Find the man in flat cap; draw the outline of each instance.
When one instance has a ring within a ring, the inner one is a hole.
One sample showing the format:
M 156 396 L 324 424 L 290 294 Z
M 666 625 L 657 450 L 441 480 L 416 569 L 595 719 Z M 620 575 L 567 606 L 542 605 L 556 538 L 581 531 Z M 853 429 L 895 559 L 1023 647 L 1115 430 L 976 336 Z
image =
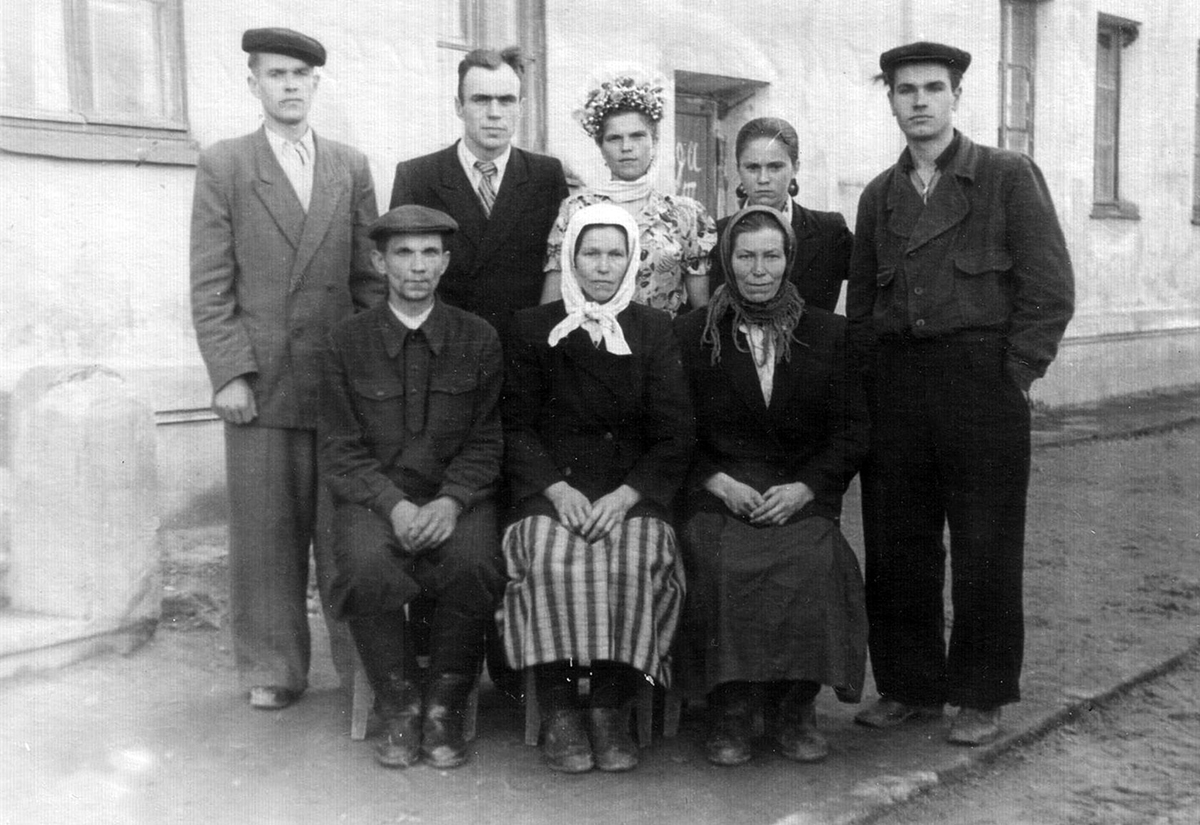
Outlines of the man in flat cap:
M 485 635 L 504 585 L 494 498 L 503 446 L 498 403 L 503 375 L 498 335 L 488 323 L 437 298 L 436 289 L 452 258 L 446 242 L 459 228 L 449 215 L 423 206 L 405 205 L 384 214 L 371 227 L 373 264 L 389 283 L 388 302 L 336 325 L 327 354 L 321 412 L 321 468 L 336 503 L 333 529 L 337 574 L 331 593 L 338 616 L 347 619 L 387 730 L 376 751 L 378 762 L 387 767 L 407 767 L 421 758 L 436 768 L 454 768 L 468 759 L 463 724 L 467 701 L 483 660 Z M 429 668 L 422 691 L 405 606 L 420 594 L 435 600 L 429 620 Z
M 386 287 L 371 265 L 367 228 L 378 212 L 367 159 L 354 148 L 315 136 L 307 118 L 326 53 L 318 41 L 297 32 L 279 28 L 247 30 L 241 44 L 249 56 L 249 89 L 262 105 L 263 127 L 244 137 L 221 141 L 203 151 L 198 163 L 191 227 L 191 293 L 194 325 L 213 388 L 213 409 L 225 422 L 226 466 L 230 508 L 231 625 L 239 680 L 254 707 L 273 710 L 289 705 L 306 689 L 311 652 L 306 602 L 310 546 L 319 537 L 316 435 L 321 353 L 333 322 L 381 301 Z M 348 677 L 350 649 L 344 624 L 329 622 L 338 672 Z M 319 540 L 314 544 L 318 583 L 324 592 L 333 567 Z
M 521 50 L 513 47 L 499 52 L 480 48 L 467 54 L 459 64 L 456 111 L 463 124 L 462 138 L 449 148 L 397 164 L 390 207 L 413 202 L 452 214 L 461 227 L 451 241 L 452 258 L 439 292 L 446 302 L 481 316 L 494 326 L 504 339 L 516 310 L 538 305 L 542 290 L 547 239 L 567 189 L 562 165 L 557 159 L 513 147 L 511 142 L 521 117 L 525 70 Z
M 1046 183 L 1036 165 L 1025 155 L 975 144 L 952 126 L 970 54 L 938 43 L 914 43 L 887 51 L 879 59 L 892 112 L 907 143 L 897 163 L 866 185 L 859 204 L 846 313 L 872 405 L 871 451 L 862 478 L 870 657 L 880 699 L 855 718 L 862 724 L 881 728 L 941 715 L 945 702 L 960 708 L 947 737 L 952 743 L 980 746 L 998 737 L 1001 706 L 1018 701 L 1023 648 L 1022 577 L 1026 498 L 1030 465 L 1029 388 L 1051 363 L 1073 310 L 1073 270 Z M 944 528 L 949 524 L 954 618 L 948 646 L 943 634 Z

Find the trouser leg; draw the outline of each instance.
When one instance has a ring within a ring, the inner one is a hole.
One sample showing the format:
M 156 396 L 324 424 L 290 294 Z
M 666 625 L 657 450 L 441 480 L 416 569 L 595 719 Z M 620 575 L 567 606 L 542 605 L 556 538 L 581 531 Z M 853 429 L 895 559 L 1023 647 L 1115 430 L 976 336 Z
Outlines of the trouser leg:
M 1024 636 L 1022 596 L 1024 532 L 1030 462 L 1029 409 L 1023 395 L 1003 372 L 1003 350 L 998 341 L 974 345 L 959 364 L 959 375 L 942 400 L 941 464 L 946 480 L 948 518 L 951 537 L 952 597 L 954 616 L 948 651 L 948 699 L 951 704 L 984 710 L 1018 700 Z
M 332 584 L 336 577 L 336 568 L 332 529 L 334 506 L 331 494 L 325 484 L 319 484 L 317 492 L 316 523 L 313 540 L 313 553 L 316 582 L 324 620 L 328 632 L 331 659 L 343 690 L 348 690 L 352 682 L 354 670 L 352 652 L 356 644 L 346 623 L 337 618 L 332 599 Z
M 240 684 L 245 688 L 257 686 L 285 687 L 298 692 L 306 689 L 310 652 L 307 598 L 309 548 L 312 540 L 316 482 L 310 431 L 225 424 L 225 448 L 230 511 L 229 544 L 230 594 L 230 623 Z
M 929 427 L 929 402 L 926 383 L 938 377 L 927 374 L 929 367 L 918 354 L 904 348 L 889 350 L 879 352 L 872 410 L 872 449 L 861 476 L 866 565 L 864 575 L 872 669 L 879 694 L 913 705 L 936 705 L 945 702 L 944 578 L 945 574 L 944 519 L 942 487 Z

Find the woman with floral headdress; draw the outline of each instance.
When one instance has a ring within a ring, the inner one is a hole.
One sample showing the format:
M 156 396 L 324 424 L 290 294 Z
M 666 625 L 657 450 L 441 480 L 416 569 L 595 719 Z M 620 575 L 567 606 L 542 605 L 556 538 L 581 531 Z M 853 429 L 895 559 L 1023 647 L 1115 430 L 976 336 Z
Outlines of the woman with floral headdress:
M 865 674 L 866 620 L 862 580 L 857 560 L 838 528 L 843 493 L 867 450 L 868 417 L 859 382 L 847 378 L 844 317 L 806 305 L 789 276 L 798 244 L 782 213 L 765 206 L 750 206 L 731 217 L 719 243 L 726 281 L 716 289 L 706 312 L 691 313 L 675 322 L 696 416 L 697 446 L 686 489 L 682 534 L 689 589 L 681 633 L 679 676 L 686 691 L 707 695 L 713 721 L 706 744 L 707 758 L 717 765 L 737 765 L 751 759 L 750 734 L 755 705 L 761 705 L 781 755 L 802 763 L 822 760 L 829 746 L 817 728 L 815 700 L 823 684 L 832 686 L 840 700 L 858 702 Z
M 714 222 L 699 202 L 687 197 L 661 193 L 655 187 L 660 122 L 663 116 L 665 99 L 661 86 L 625 74 L 603 83 L 589 93 L 579 118 L 586 133 L 595 140 L 612 178 L 564 200 L 548 240 L 543 304 L 561 297 L 559 255 L 565 228 L 576 210 L 595 203 L 614 203 L 630 213 L 639 227 L 642 256 L 638 268 L 634 302 L 666 311 L 673 317 L 685 306 L 703 307 L 708 299 L 707 259 L 716 239 Z
M 695 434 L 690 399 L 670 321 L 664 313 L 633 303 L 640 248 L 638 226 L 624 209 L 608 203 L 583 207 L 571 217 L 561 242 L 562 300 L 517 312 L 514 335 L 507 347 L 506 384 L 501 404 L 506 440 L 505 468 L 514 505 L 502 543 L 509 581 L 497 616 L 508 662 L 515 668 L 534 668 L 537 699 L 543 718 L 543 754 L 550 769 L 567 772 L 629 770 L 637 764 L 637 749 L 629 732 L 630 708 L 640 680 L 669 681 L 668 656 L 682 603 L 684 582 L 668 513 L 687 470 Z M 591 691 L 585 726 L 575 681 L 590 669 Z

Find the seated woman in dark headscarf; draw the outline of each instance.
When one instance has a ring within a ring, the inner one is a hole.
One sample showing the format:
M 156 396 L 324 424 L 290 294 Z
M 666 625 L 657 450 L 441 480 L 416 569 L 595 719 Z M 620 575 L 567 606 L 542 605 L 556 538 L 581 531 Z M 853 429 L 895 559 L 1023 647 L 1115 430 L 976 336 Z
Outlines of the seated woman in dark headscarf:
M 719 240 L 726 279 L 711 299 L 707 313 L 691 313 L 674 323 L 692 393 L 698 438 L 684 509 L 683 542 L 690 591 L 681 634 L 681 677 L 688 692 L 706 692 L 713 715 L 706 756 L 717 765 L 738 765 L 750 759 L 750 726 L 755 704 L 760 701 L 782 755 L 800 762 L 818 761 L 828 754 L 828 744 L 817 729 L 814 702 L 822 684 L 833 686 L 842 701 L 859 701 L 864 676 L 867 629 L 860 566 L 838 527 L 842 496 L 867 448 L 868 417 L 858 384 L 846 376 L 845 319 L 824 310 L 806 307 L 788 275 L 796 255 L 796 240 L 784 216 L 770 207 L 750 206 L 733 216 Z
M 638 226 L 625 210 L 608 203 L 582 207 L 568 222 L 562 246 L 562 300 L 516 313 L 501 407 L 506 439 L 505 468 L 515 508 L 502 542 L 509 580 L 498 615 L 505 652 L 513 668 L 535 667 L 537 699 L 543 716 L 543 752 L 550 769 L 568 772 L 629 770 L 637 764 L 637 750 L 629 731 L 629 712 L 639 679 L 668 681 L 668 656 L 682 603 L 684 582 L 673 531 L 665 519 L 686 473 L 695 436 L 689 394 L 668 315 L 633 302 L 639 258 Z M 590 666 L 591 694 L 587 728 L 578 701 L 575 679 Z

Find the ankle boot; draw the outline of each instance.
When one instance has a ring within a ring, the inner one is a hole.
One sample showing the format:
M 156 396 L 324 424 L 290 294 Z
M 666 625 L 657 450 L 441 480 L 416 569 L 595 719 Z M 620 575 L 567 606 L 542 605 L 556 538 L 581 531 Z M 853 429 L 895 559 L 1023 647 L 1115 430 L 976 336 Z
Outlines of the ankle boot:
M 815 704 L 816 696 L 820 689 L 818 683 L 797 681 L 789 683 L 789 688 L 781 697 L 778 704 L 778 719 L 775 738 L 783 756 L 794 761 L 806 763 L 820 762 L 829 755 L 829 741 L 818 731 Z
M 465 763 L 468 758 L 467 746 L 464 736 L 464 722 L 466 701 L 474 682 L 474 675 L 447 672 L 433 675 L 426 694 L 422 732 L 421 752 L 427 763 L 433 767 L 441 769 L 455 768 Z
M 421 742 L 421 693 L 413 679 L 417 671 L 415 659 L 407 642 L 406 621 L 402 612 L 351 618 L 348 624 L 368 680 L 376 696 L 376 710 L 385 726 L 383 739 L 376 746 L 376 759 L 382 766 L 404 768 L 418 762 Z
M 731 682 L 720 685 L 710 693 L 709 700 L 712 714 L 710 731 L 705 746 L 707 759 L 713 764 L 721 766 L 737 766 L 745 763 L 751 759 L 751 745 L 750 717 L 751 709 L 749 683 Z
M 542 720 L 542 751 L 545 762 L 551 770 L 567 773 L 580 773 L 590 771 L 594 765 L 592 749 L 584 725 L 582 712 L 578 706 L 577 689 L 569 668 L 553 664 L 537 666 L 536 681 L 537 700 Z
M 591 707 L 589 714 L 589 732 L 595 765 L 602 771 L 615 772 L 632 770 L 638 764 L 638 748 L 630 732 L 631 709 L 640 679 L 644 677 L 636 669 L 621 663 L 609 661 L 597 661 L 592 666 Z

